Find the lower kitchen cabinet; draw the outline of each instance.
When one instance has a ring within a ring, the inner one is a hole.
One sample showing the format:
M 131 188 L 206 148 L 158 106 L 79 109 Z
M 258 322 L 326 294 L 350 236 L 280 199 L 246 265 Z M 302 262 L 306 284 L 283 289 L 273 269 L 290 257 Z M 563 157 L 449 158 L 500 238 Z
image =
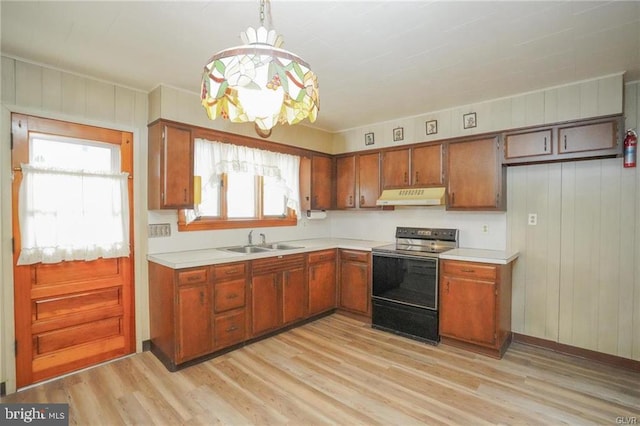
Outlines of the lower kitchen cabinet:
M 339 301 L 338 308 L 352 313 L 365 316 L 371 319 L 371 253 L 366 251 L 361 251 L 345 249 L 339 249 L 340 280 Z
M 511 340 L 511 264 L 503 265 L 447 260 L 440 260 L 440 280 L 439 329 L 442 342 L 499 358 L 503 355 Z
M 208 283 L 197 285 L 179 286 L 177 292 L 177 315 L 176 320 L 177 324 L 176 329 L 177 344 L 176 363 L 180 363 L 208 353 L 212 351 L 211 314 L 211 291 Z
M 251 262 L 252 273 L 251 282 L 251 310 L 252 314 L 251 329 L 251 336 L 257 336 L 276 329 L 284 325 L 304 318 L 306 314 L 307 287 L 304 270 L 305 264 L 305 254 L 296 254 L 294 255 L 286 255 L 269 258 L 258 259 Z
M 308 315 L 310 316 L 324 312 L 336 308 L 336 293 L 337 289 L 336 270 L 336 249 L 331 249 L 310 253 L 308 257 Z
M 246 273 L 247 269 L 246 262 L 239 262 L 221 265 L 181 269 L 175 270 L 149 261 L 149 293 L 151 350 L 172 372 L 181 364 L 212 353 L 225 347 L 244 341 L 246 337 Z

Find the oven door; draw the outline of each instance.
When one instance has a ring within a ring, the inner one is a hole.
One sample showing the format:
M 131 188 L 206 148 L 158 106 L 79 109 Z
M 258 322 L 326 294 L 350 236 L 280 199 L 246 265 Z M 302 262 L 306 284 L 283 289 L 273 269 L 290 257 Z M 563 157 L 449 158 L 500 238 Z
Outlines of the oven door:
M 372 291 L 373 299 L 382 300 L 433 310 L 437 310 L 438 304 L 438 259 L 434 258 L 391 253 L 379 253 L 373 252 L 373 278 Z

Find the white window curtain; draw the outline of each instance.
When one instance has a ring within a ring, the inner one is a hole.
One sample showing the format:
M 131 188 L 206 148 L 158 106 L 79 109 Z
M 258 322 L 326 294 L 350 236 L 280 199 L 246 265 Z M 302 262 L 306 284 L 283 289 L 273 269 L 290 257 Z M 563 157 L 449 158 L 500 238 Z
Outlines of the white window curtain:
M 202 200 L 217 199 L 221 174 L 232 172 L 243 172 L 263 176 L 274 177 L 285 189 L 287 200 L 287 207 L 294 210 L 300 219 L 299 184 L 299 173 L 300 157 L 292 155 L 229 144 L 201 139 L 195 139 L 194 153 L 195 151 L 194 172 L 196 176 L 201 176 L 202 182 Z M 199 214 L 197 210 L 187 212 L 187 220 L 196 218 Z
M 19 192 L 19 212 L 21 243 L 21 250 L 17 264 L 24 265 L 38 263 L 55 263 L 74 260 L 93 260 L 100 258 L 126 257 L 130 255 L 129 223 L 128 173 L 93 173 L 67 170 L 22 164 L 23 177 Z

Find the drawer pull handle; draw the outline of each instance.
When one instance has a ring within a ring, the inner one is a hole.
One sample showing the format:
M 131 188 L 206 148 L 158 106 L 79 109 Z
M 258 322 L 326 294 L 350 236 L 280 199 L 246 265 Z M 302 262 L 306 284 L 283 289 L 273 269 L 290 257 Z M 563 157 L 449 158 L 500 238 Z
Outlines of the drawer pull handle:
M 237 269 L 229 269 L 225 271 L 225 274 L 229 275 L 234 274 L 238 273 L 237 272 Z
M 236 294 L 230 294 L 225 298 L 230 299 L 234 299 L 238 297 L 238 295 Z
M 461 272 L 472 273 L 476 271 L 474 269 L 462 268 L 461 267 Z
M 225 330 L 227 331 L 225 332 L 232 332 L 238 330 L 238 327 L 234 325 L 233 325 Z
M 200 279 L 202 277 L 196 276 L 189 276 L 188 278 L 187 276 L 187 281 L 196 281 Z

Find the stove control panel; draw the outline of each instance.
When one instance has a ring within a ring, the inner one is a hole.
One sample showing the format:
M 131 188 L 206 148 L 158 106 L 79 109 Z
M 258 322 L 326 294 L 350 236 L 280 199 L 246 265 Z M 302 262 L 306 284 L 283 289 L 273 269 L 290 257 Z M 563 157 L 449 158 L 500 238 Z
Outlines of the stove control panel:
M 396 227 L 396 238 L 434 240 L 457 241 L 458 237 L 458 229 L 438 228 L 426 228 L 404 227 Z

